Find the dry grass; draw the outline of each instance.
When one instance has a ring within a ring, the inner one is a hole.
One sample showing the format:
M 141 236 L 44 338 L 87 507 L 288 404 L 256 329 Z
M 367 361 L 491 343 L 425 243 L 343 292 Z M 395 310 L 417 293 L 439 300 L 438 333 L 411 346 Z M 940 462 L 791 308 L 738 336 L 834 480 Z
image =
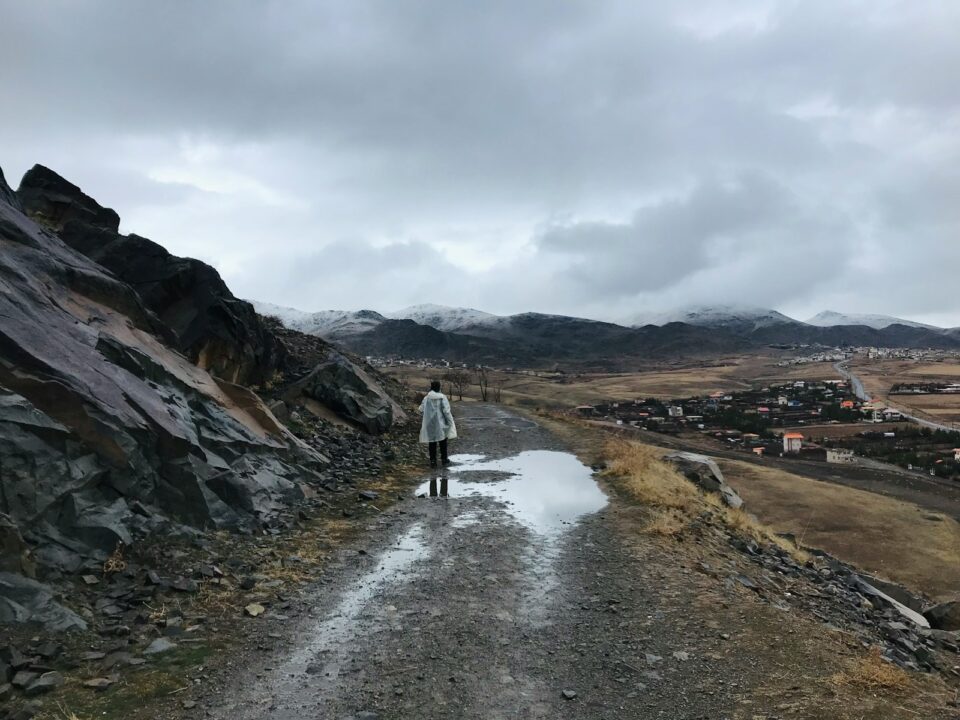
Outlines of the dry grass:
M 59 703 L 57 703 L 58 710 L 58 714 L 54 716 L 57 720 L 84 720 L 79 716 L 70 710 Z
M 665 449 L 618 439 L 607 442 L 605 455 L 608 465 L 605 475 L 615 487 L 625 493 L 633 500 L 651 509 L 652 517 L 645 527 L 645 531 L 654 535 L 672 537 L 682 533 L 693 519 L 706 512 L 716 517 L 731 529 L 760 543 L 773 544 L 792 554 L 800 562 L 805 562 L 810 557 L 793 543 L 779 536 L 755 517 L 741 509 L 728 508 L 716 494 L 702 492 L 671 465 L 663 460 Z
M 687 515 L 680 511 L 675 509 L 666 509 L 656 514 L 643 528 L 645 533 L 663 537 L 673 537 L 679 535 L 687 529 L 691 518 Z
M 913 687 L 913 678 L 909 673 L 884 659 L 879 647 L 874 646 L 866 655 L 856 659 L 850 663 L 848 668 L 833 675 L 830 680 L 834 686 L 848 688 L 858 692 L 867 692 L 874 695 L 903 695 Z
M 672 467 L 661 459 L 663 451 L 655 447 L 619 440 L 609 441 L 606 450 L 608 468 L 605 474 L 609 478 L 615 478 L 615 484 L 637 502 L 656 508 L 690 514 L 702 509 L 706 502 L 704 497 L 691 483 Z

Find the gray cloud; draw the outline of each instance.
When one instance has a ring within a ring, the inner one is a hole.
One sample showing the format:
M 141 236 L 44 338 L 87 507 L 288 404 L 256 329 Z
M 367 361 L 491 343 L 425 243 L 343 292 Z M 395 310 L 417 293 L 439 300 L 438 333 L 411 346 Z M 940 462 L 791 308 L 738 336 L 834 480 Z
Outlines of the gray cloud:
M 960 321 L 960 299 L 945 294 L 956 258 L 960 92 L 948 69 L 960 66 L 960 6 L 934 1 L 771 0 L 747 5 L 726 0 L 650 3 L 619 0 L 569 2 L 327 2 L 250 0 L 227 3 L 45 0 L 6 4 L 0 31 L 0 96 L 8 100 L 0 127 L 0 163 L 13 179 L 37 161 L 51 166 L 121 213 L 125 228 L 217 265 L 238 294 L 310 309 L 372 306 L 384 310 L 415 302 L 469 304 L 500 312 L 535 310 L 622 317 L 672 304 L 743 301 L 810 315 L 824 306 Z

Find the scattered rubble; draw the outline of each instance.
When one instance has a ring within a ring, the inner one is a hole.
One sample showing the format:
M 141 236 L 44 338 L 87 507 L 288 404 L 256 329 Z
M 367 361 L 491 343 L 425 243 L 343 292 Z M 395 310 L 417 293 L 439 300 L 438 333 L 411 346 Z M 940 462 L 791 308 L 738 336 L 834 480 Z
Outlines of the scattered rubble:
M 853 633 L 867 646 L 880 645 L 885 659 L 905 669 L 930 672 L 951 670 L 952 664 L 943 664 L 937 653 L 957 654 L 960 634 L 932 630 L 924 616 L 876 587 L 854 568 L 819 550 L 806 550 L 812 557 L 804 562 L 798 561 L 791 552 L 771 543 L 766 544 L 747 539 L 721 527 L 708 517 L 702 517 L 691 527 L 697 534 L 716 534 L 741 553 L 755 568 L 750 574 L 726 575 L 726 582 L 739 584 L 784 611 L 796 609 L 808 612 L 825 623 Z M 910 604 L 923 604 L 923 600 L 898 587 L 897 595 L 904 599 L 912 597 Z M 723 577 L 721 572 L 701 563 L 700 572 Z

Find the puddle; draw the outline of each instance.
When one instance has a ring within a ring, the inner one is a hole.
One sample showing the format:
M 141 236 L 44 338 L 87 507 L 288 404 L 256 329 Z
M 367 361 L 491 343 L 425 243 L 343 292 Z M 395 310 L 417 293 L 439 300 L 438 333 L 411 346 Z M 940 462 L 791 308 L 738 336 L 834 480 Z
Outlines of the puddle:
M 456 464 L 448 467 L 442 475 L 448 476 L 448 493 L 450 497 L 479 496 L 489 497 L 503 504 L 506 511 L 522 524 L 541 535 L 554 536 L 580 517 L 601 510 L 607 503 L 607 499 L 595 482 L 590 469 L 569 453 L 539 450 L 525 452 L 506 458 L 487 461 L 483 455 L 455 455 L 450 458 Z M 429 492 L 432 480 L 425 483 L 417 490 L 417 494 Z

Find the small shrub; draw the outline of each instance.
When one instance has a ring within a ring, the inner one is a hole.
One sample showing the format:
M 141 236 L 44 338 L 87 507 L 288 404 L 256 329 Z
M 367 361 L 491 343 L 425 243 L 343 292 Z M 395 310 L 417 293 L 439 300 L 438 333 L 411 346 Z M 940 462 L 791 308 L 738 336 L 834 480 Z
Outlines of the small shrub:
M 865 691 L 875 694 L 883 693 L 888 694 L 902 694 L 911 686 L 912 678 L 907 672 L 884 659 L 879 647 L 874 646 L 867 655 L 856 659 L 847 669 L 832 676 L 831 681 L 835 686 L 846 687 L 859 691 Z

